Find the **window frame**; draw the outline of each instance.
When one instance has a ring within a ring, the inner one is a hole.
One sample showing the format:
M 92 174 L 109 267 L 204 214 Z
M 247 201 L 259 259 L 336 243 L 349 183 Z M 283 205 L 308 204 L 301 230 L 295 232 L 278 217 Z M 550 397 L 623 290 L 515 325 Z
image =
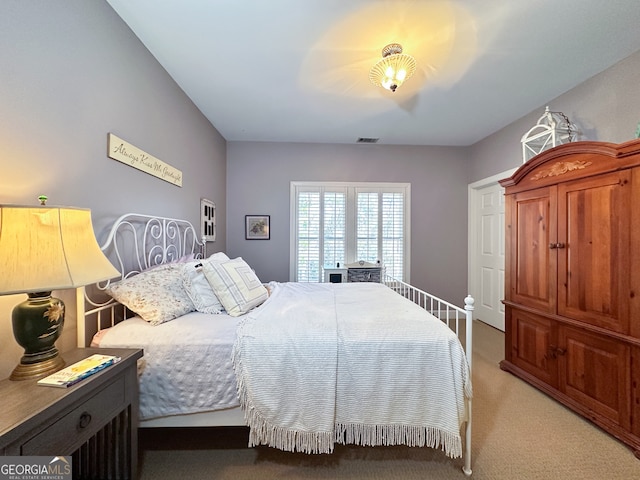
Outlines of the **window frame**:
M 320 269 L 323 269 L 323 250 L 322 243 L 324 236 L 322 232 L 324 215 L 323 210 L 322 193 L 326 191 L 331 192 L 344 192 L 346 196 L 345 226 L 346 230 L 345 247 L 346 263 L 354 262 L 358 259 L 348 257 L 356 254 L 357 233 L 356 228 L 357 194 L 365 192 L 384 193 L 403 193 L 403 281 L 410 282 L 411 233 L 411 184 L 402 182 L 336 182 L 290 181 L 290 260 L 289 279 L 293 282 L 297 281 L 298 241 L 298 192 L 321 192 L 320 213 Z M 323 276 L 321 271 L 319 282 L 323 282 Z M 382 236 L 377 241 L 382 242 Z

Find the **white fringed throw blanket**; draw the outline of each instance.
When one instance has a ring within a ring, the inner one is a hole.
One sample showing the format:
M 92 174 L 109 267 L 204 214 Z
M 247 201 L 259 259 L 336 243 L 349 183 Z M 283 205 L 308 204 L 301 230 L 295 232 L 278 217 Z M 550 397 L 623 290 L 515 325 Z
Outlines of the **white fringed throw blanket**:
M 450 457 L 462 457 L 461 425 L 466 419 L 466 397 L 471 397 L 471 382 L 465 354 L 457 337 L 447 326 L 418 306 L 381 284 L 371 283 L 323 284 L 272 283 L 272 294 L 265 304 L 248 314 L 240 324 L 234 351 L 234 363 L 240 400 L 250 432 L 250 446 L 267 445 L 284 450 L 311 453 L 331 453 L 335 443 L 366 445 L 398 445 L 439 447 Z

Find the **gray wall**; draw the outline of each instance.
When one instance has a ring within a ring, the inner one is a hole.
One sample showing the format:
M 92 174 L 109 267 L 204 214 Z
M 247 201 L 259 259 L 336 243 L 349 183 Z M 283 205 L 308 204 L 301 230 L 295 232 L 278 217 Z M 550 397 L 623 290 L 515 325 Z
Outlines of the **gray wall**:
M 413 284 L 459 304 L 466 294 L 466 229 L 468 159 L 465 148 L 384 146 L 380 145 L 341 145 L 228 142 L 227 187 L 228 200 L 227 247 L 229 256 L 243 256 L 263 281 L 271 280 L 284 281 L 289 280 L 290 236 L 289 222 L 290 208 L 289 190 L 291 181 L 351 181 L 374 182 L 411 182 L 411 280 Z M 244 240 L 244 218 L 246 214 L 271 214 L 271 241 Z
M 0 4 L 0 203 L 36 204 L 38 195 L 47 194 L 51 204 L 91 208 L 97 235 L 103 238 L 106 225 L 115 217 L 129 211 L 184 218 L 199 224 L 199 200 L 203 196 L 216 202 L 218 215 L 218 240 L 209 250 L 226 250 L 226 142 L 174 82 L 106 2 L 102 0 L 3 0 Z M 183 188 L 178 187 L 107 157 L 107 135 L 109 131 L 183 172 Z M 0 378 L 7 377 L 21 353 L 11 334 L 10 315 L 12 307 L 26 296 L 0 297 Z M 57 344 L 63 350 L 75 345 L 74 301 L 71 294 L 63 337 Z
M 640 119 L 640 94 L 637 89 L 640 82 L 640 50 L 615 65 L 555 99 L 551 99 L 539 108 L 471 147 L 470 151 L 469 178 L 470 183 L 522 165 L 521 137 L 534 125 L 543 113 L 546 105 L 553 111 L 560 111 L 566 114 L 578 127 L 582 132 L 581 140 L 591 140 L 621 143 L 633 139 Z
M 0 201 L 31 203 L 42 193 L 49 195 L 51 204 L 73 205 L 92 208 L 97 231 L 105 219 L 130 210 L 186 218 L 197 223 L 200 197 L 205 196 L 216 202 L 224 226 L 226 145 L 223 139 L 104 0 L 8 0 L 0 3 L 0 97 L 2 101 L 2 115 L 0 119 L 0 160 L 3 172 L 0 182 Z M 109 131 L 183 172 L 183 184 L 181 188 L 108 158 L 106 144 Z M 225 235 L 222 231 L 220 242 L 224 248 Z

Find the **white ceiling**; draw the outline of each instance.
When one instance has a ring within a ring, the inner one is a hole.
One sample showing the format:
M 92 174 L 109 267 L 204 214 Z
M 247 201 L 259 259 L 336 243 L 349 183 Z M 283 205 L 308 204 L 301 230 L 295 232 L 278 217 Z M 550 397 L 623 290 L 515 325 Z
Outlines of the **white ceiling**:
M 380 138 L 379 144 L 424 145 L 471 145 L 542 105 L 640 49 L 640 0 L 270 0 L 107 0 L 227 141 L 354 143 L 360 137 Z M 387 43 L 400 42 L 406 53 L 416 57 L 417 73 L 394 93 L 372 85 L 367 76 Z

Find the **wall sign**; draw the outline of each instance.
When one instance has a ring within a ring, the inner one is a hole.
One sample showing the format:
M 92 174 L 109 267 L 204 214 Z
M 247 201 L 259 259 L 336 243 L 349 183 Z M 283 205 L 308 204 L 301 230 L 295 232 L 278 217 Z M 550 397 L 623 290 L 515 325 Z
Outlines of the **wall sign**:
M 146 173 L 150 174 L 175 185 L 182 187 L 182 172 L 175 168 L 132 145 L 109 132 L 108 137 L 108 157 L 131 166 Z

